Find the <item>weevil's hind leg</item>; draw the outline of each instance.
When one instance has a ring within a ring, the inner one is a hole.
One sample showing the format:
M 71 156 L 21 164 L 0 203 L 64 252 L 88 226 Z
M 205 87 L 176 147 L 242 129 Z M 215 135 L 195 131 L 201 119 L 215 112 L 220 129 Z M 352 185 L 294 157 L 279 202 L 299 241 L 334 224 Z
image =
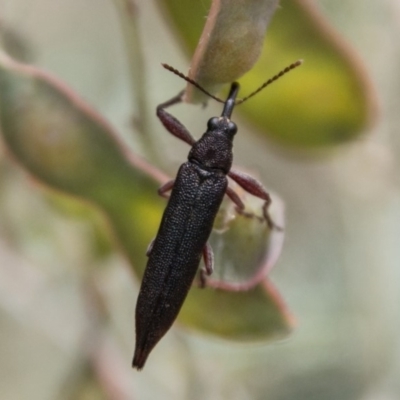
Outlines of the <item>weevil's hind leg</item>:
M 200 271 L 200 287 L 203 288 L 206 286 L 207 280 L 207 276 L 209 276 L 213 273 L 214 267 L 214 256 L 213 251 L 211 245 L 207 242 L 203 249 L 203 252 L 204 266 Z
M 166 193 L 172 189 L 174 185 L 175 181 L 176 180 L 172 180 L 167 182 L 158 189 L 158 193 L 160 196 L 168 199 L 169 197 Z
M 245 190 L 251 194 L 265 201 L 263 207 L 263 215 L 269 227 L 276 230 L 282 231 L 283 229 L 274 223 L 272 219 L 269 214 L 268 209 L 271 203 L 271 199 L 269 194 L 260 182 L 259 182 L 251 176 L 241 172 L 231 170 L 228 175 L 232 179 L 240 186 Z M 237 198 L 239 198 L 240 202 L 244 209 L 243 203 L 238 196 L 232 189 L 228 188 L 227 194 L 238 207 L 240 210 L 240 206 L 236 200 L 229 194 L 228 190 L 234 193 Z
M 165 110 L 165 108 L 178 103 L 182 101 L 183 92 L 179 93 L 179 94 L 168 101 L 161 104 L 157 106 L 156 113 L 158 117 L 166 129 L 172 134 L 176 137 L 191 145 L 195 144 L 195 140 L 187 129 L 183 125 L 183 124 Z
M 207 242 L 203 249 L 203 255 L 204 263 L 205 265 L 203 270 L 205 274 L 209 276 L 213 273 L 214 269 L 214 256 L 213 251 L 211 245 Z

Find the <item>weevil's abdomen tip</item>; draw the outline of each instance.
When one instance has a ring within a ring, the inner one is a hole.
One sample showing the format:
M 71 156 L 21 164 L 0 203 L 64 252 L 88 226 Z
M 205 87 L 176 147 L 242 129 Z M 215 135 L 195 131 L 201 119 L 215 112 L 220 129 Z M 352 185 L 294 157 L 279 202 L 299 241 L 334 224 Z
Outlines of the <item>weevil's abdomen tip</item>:
M 148 353 L 144 351 L 141 349 L 136 348 L 135 351 L 133 360 L 132 365 L 132 367 L 140 371 L 144 366 L 148 356 Z

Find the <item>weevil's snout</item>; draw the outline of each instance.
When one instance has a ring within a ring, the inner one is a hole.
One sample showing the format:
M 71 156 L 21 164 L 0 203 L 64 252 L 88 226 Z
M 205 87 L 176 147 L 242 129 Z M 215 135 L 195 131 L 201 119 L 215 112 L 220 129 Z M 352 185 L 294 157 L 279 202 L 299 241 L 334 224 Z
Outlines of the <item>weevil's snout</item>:
M 235 101 L 239 91 L 240 87 L 240 86 L 237 82 L 233 82 L 231 86 L 229 94 L 225 103 L 223 111 L 221 115 L 221 117 L 225 118 L 230 119 L 235 105 Z

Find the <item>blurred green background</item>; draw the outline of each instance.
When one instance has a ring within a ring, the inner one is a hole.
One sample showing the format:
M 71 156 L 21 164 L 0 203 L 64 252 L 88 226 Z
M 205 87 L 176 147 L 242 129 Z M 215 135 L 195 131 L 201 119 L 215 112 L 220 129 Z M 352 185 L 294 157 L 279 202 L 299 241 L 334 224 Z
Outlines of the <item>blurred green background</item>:
M 175 399 L 374 400 L 394 400 L 400 398 L 400 312 L 400 259 L 399 136 L 400 48 L 395 40 L 400 34 L 400 8 L 397 0 L 351 0 L 345 3 L 323 0 L 317 4 L 333 26 L 361 58 L 376 90 L 380 109 L 375 123 L 369 125 L 355 141 L 328 152 L 307 152 L 281 146 L 254 128 L 249 117 L 245 120 L 236 115 L 240 130 L 235 143 L 235 163 L 254 171 L 286 204 L 286 236 L 283 254 L 271 276 L 297 320 L 297 327 L 292 336 L 282 342 L 239 345 L 174 327 L 160 343 L 141 374 L 130 369 L 134 340 L 134 310 L 138 287 L 126 259 L 114 246 L 101 215 L 79 204 L 45 191 L 12 162 L 4 146 L 0 146 L 0 396 L 5 399 Z M 111 1 L 0 0 L 1 23 L 19 33 L 27 42 L 35 65 L 45 68 L 64 80 L 112 123 L 134 152 L 150 158 L 148 144 L 133 133 L 133 116 L 140 112 L 162 151 L 155 161 L 171 174 L 186 157 L 187 147 L 166 133 L 154 116 L 155 106 L 176 94 L 183 86 L 180 80 L 159 67 L 163 61 L 185 72 L 190 62 L 183 48 L 184 41 L 165 18 L 166 13 L 153 1 L 137 2 L 138 31 L 142 45 L 145 82 L 131 82 L 118 13 Z M 203 132 L 207 118 L 220 113 L 220 107 L 210 102 L 206 109 L 184 105 L 174 108 L 173 112 L 197 138 Z M 298 77 L 306 87 L 312 85 L 318 76 L 300 70 L 292 73 L 291 83 Z M 130 95 L 141 83 L 147 96 L 145 106 Z

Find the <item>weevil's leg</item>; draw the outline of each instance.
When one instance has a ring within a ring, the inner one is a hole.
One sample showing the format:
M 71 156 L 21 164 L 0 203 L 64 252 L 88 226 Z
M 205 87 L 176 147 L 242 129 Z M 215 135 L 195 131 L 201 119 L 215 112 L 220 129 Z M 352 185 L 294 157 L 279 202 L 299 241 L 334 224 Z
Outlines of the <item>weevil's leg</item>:
M 176 180 L 172 180 L 167 182 L 158 189 L 158 193 L 161 197 L 168 198 L 170 197 L 165 193 L 169 191 L 173 188 L 175 181 Z
M 203 249 L 204 269 L 203 267 L 200 271 L 200 287 L 204 288 L 206 285 L 206 277 L 211 275 L 214 269 L 214 256 L 213 251 L 211 245 L 207 242 Z
M 146 256 L 149 257 L 153 248 L 154 243 L 155 239 L 152 239 L 147 248 L 146 252 Z
M 204 263 L 205 265 L 203 270 L 205 274 L 209 276 L 213 273 L 214 267 L 214 256 L 213 251 L 211 245 L 207 242 L 204 248 L 203 249 L 203 255 Z
M 165 128 L 172 134 L 176 137 L 191 145 L 195 144 L 195 140 L 187 129 L 183 125 L 183 124 L 165 110 L 165 108 L 178 103 L 182 101 L 183 92 L 179 93 L 179 94 L 168 101 L 161 104 L 157 106 L 156 113 L 158 117 L 161 121 Z
M 244 204 L 237 193 L 231 188 L 228 186 L 226 190 L 226 194 L 236 206 L 237 210 L 239 213 L 243 213 L 245 208 L 245 206 Z
M 242 215 L 249 217 L 254 217 L 254 214 L 245 212 L 245 206 L 243 202 L 239 196 L 232 188 L 228 187 L 227 186 L 226 193 L 226 194 L 236 206 L 236 211 Z
M 262 184 L 252 177 L 244 173 L 232 170 L 228 174 L 231 179 L 232 179 L 244 189 L 248 192 L 256 197 L 263 199 L 265 202 L 263 208 L 263 215 L 268 225 L 271 229 L 284 230 L 274 223 L 269 214 L 268 209 L 271 202 L 270 196 Z M 228 197 L 229 195 L 227 191 Z
M 267 199 L 264 203 L 263 208 L 263 215 L 270 229 L 274 229 L 278 231 L 284 231 L 284 229 L 280 226 L 278 225 L 274 222 L 269 214 L 269 213 L 268 209 L 271 203 L 271 199 L 270 198 L 268 202 Z

